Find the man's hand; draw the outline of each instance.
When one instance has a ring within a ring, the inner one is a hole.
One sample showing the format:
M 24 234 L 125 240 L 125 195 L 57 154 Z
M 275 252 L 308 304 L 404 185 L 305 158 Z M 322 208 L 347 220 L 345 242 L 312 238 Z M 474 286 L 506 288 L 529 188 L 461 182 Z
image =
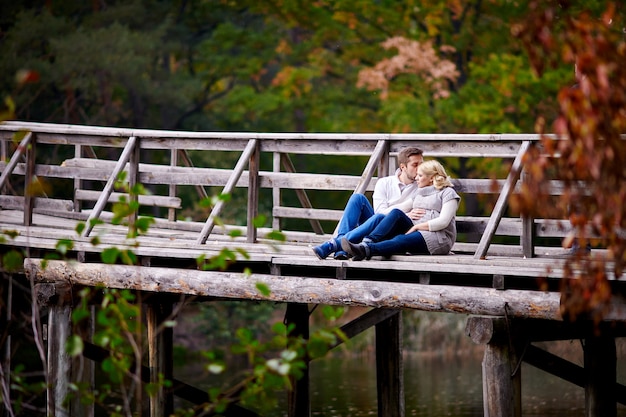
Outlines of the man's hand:
M 412 220 L 417 220 L 421 219 L 424 215 L 425 213 L 425 209 L 419 208 L 413 208 L 409 213 L 408 211 L 407 216 Z

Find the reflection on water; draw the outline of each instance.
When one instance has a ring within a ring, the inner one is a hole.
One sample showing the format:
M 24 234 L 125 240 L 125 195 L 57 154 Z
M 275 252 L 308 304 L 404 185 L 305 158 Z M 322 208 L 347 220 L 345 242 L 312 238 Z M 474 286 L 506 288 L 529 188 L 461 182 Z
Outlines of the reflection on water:
M 439 417 L 443 416 L 466 417 L 483 417 L 481 358 L 455 358 L 451 359 L 413 355 L 407 355 L 404 359 L 405 399 L 405 416 L 410 417 Z M 359 357 L 331 357 L 314 361 L 311 365 L 311 402 L 312 416 L 335 417 L 354 417 L 377 416 L 376 372 L 374 359 Z M 528 365 L 524 364 L 522 368 L 522 417 L 552 417 L 557 416 L 584 417 L 584 390 Z M 266 417 L 286 417 L 286 401 L 282 401 L 278 410 Z M 618 416 L 626 417 L 626 407 L 618 404 Z

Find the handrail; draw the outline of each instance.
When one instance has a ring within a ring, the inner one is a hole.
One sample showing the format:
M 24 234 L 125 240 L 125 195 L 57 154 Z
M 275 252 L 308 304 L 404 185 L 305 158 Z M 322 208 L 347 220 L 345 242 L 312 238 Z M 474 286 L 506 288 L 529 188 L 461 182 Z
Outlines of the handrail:
M 99 218 L 113 191 L 115 182 L 116 182 L 120 174 L 124 169 L 126 163 L 130 160 L 131 156 L 134 151 L 137 140 L 137 137 L 131 136 L 128 140 L 123 152 L 105 186 L 96 204 L 90 214 L 86 223 L 86 225 L 81 234 L 82 237 L 88 237 L 94 226 L 93 220 Z
M 401 134 L 203 132 L 191 132 L 49 124 L 11 121 L 0 124 L 0 139 L 6 143 L 19 131 L 29 132 L 23 143 L 32 136 L 38 144 L 123 149 L 119 161 L 114 158 L 93 160 L 82 158 L 78 152 L 76 159 L 37 165 L 34 174 L 41 177 L 85 180 L 76 184 L 74 195 L 85 195 L 82 191 L 98 192 L 90 186 L 89 181 L 108 181 L 90 214 L 84 236 L 91 232 L 93 219 L 99 217 L 110 198 L 117 175 L 125 168 L 130 174 L 129 182 L 136 179 L 160 192 L 167 186 L 172 198 L 178 186 L 194 186 L 205 195 L 204 187 L 223 186 L 223 193 L 231 193 L 235 187 L 248 187 L 246 238 L 253 243 L 256 239 L 255 218 L 259 209 L 258 195 L 260 187 L 273 189 L 272 213 L 274 228 L 280 228 L 280 219 L 296 218 L 309 220 L 316 235 L 324 235 L 320 221 L 334 221 L 339 210 L 313 207 L 307 195 L 308 190 L 371 192 L 376 168 L 381 176 L 388 175 L 385 164 L 405 146 L 419 146 L 427 157 L 500 157 L 515 160 L 508 178 L 497 180 L 502 191 L 490 218 L 470 212 L 459 224 L 465 233 L 474 234 L 484 231 L 475 256 L 484 257 L 495 233 L 504 236 L 521 236 L 524 254 L 530 253 L 525 234 L 537 230 L 540 236 L 557 237 L 554 228 L 545 227 L 542 219 L 528 219 L 521 230 L 515 219 L 507 218 L 499 225 L 509 195 L 517 190 L 522 165 L 521 156 L 529 146 L 539 141 L 542 136 L 535 134 Z M 368 156 L 368 161 L 360 176 L 297 172 L 287 164 L 291 154 L 313 155 Z M 194 168 L 188 155 L 190 151 L 242 152 L 235 167 L 226 169 L 209 166 Z M 494 193 L 495 179 L 456 179 L 459 192 L 470 194 Z M 26 146 L 21 144 L 8 165 L 0 161 L 2 172 L 0 188 L 11 174 L 24 175 L 26 171 L 18 160 Z M 219 200 L 209 213 L 196 242 L 205 244 L 226 202 Z M 168 150 L 170 158 L 167 164 L 139 163 L 138 150 Z M 282 206 L 280 192 L 287 189 L 295 190 L 301 207 Z M 157 210 L 168 209 L 168 221 L 176 222 L 176 206 L 158 198 L 153 199 Z M 273 171 L 260 170 L 259 155 L 273 154 Z M 2 195 L 2 202 L 9 207 L 16 207 L 20 197 Z M 83 181 L 90 190 L 81 190 Z M 280 172 L 281 161 L 287 172 Z M 553 184 L 558 188 L 558 179 Z
M 255 150 L 257 143 L 256 139 L 252 139 L 248 143 L 244 151 L 241 155 L 228 182 L 224 188 L 221 194 L 227 194 L 231 193 L 242 174 L 245 166 L 249 161 L 251 156 Z M 215 224 L 215 218 L 219 216 L 224 205 L 224 200 L 220 199 L 213 208 L 203 228 L 197 241 L 200 245 L 205 243 Z

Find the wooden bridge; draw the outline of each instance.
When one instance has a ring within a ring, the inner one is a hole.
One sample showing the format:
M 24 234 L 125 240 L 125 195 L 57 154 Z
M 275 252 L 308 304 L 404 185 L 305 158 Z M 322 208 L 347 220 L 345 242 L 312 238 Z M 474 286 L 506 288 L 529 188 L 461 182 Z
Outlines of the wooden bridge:
M 181 132 L 15 122 L 1 123 L 0 229 L 13 237 L 0 244 L 0 251 L 22 247 L 27 253 L 22 274 L 36 285 L 37 297 L 48 309 L 48 372 L 57 383 L 48 390 L 48 416 L 89 415 L 77 402 L 69 412 L 60 406 L 67 393 L 73 366 L 63 347 L 70 330 L 72 305 L 67 299 L 73 287 L 105 285 L 150 294 L 190 295 L 206 299 L 231 299 L 288 303 L 286 320 L 297 324 L 300 333 L 309 334 L 309 306 L 319 304 L 370 307 L 369 312 L 342 327 L 349 338 L 375 326 L 379 416 L 404 416 L 401 311 L 411 309 L 469 315 L 466 330 L 474 342 L 484 344 L 483 389 L 485 416 L 522 416 L 520 363 L 524 361 L 585 388 L 587 416 L 616 416 L 616 403 L 626 404 L 626 389 L 616 381 L 615 338 L 624 336 L 626 313 L 623 301 L 615 296 L 604 323 L 567 323 L 561 315 L 559 286 L 567 253 L 559 244 L 569 225 L 562 219 L 532 219 L 511 215 L 506 201 L 524 179 L 523 154 L 540 139 L 532 134 L 467 135 L 455 134 L 328 134 Z M 511 168 L 499 179 L 455 178 L 454 183 L 464 203 L 457 219 L 459 239 L 449 256 L 403 256 L 359 262 L 317 259 L 309 247 L 329 239 L 342 210 L 312 205 L 325 193 L 371 193 L 378 177 L 394 172 L 397 151 L 407 145 L 422 147 L 426 158 L 445 158 L 462 166 L 471 158 L 495 158 Z M 246 224 L 221 224 L 220 219 L 234 210 L 225 199 L 216 202 L 206 219 L 197 222 L 180 217 L 190 206 L 181 197 L 181 190 L 192 188 L 199 198 L 210 196 L 209 186 L 227 194 L 247 189 Z M 122 197 L 138 202 L 142 211 L 156 218 L 146 234 L 129 240 L 127 227 L 112 224 L 111 203 Z M 172 377 L 172 333 L 162 332 L 149 340 L 149 374 Z M 582 368 L 535 346 L 535 341 L 585 339 L 585 362 Z M 329 163 L 326 173 L 298 171 L 298 157 L 347 158 L 362 164 L 359 174 L 337 173 Z M 176 392 L 162 392 L 150 398 L 149 415 L 162 416 L 171 411 L 173 394 L 197 403 L 207 399 L 204 393 L 181 382 Z M 218 255 L 223 247 L 241 248 L 249 254 L 223 271 L 199 271 L 196 259 Z M 289 416 L 310 416 L 309 382 L 307 373 L 289 395 Z M 155 298 L 146 306 L 148 331 L 150 335 L 173 308 L 172 298 Z M 138 256 L 137 266 L 101 264 L 99 254 L 110 247 L 129 248 Z M 74 240 L 67 260 L 42 262 L 46 254 L 54 251 L 59 238 Z M 125 195 L 115 188 L 121 174 L 131 186 L 142 183 L 150 195 Z M 210 152 L 212 161 L 234 160 L 231 168 L 198 166 L 198 156 Z M 258 227 L 255 220 L 271 200 L 270 225 Z M 488 200 L 488 214 L 479 213 L 470 202 Z M 287 193 L 297 196 L 298 207 L 285 205 Z M 267 236 L 280 229 L 286 241 L 276 242 Z M 268 285 L 270 295 L 259 292 L 258 282 Z M 78 222 L 87 222 L 80 234 L 75 231 Z M 98 361 L 98 355 L 85 350 L 85 356 Z M 559 194 L 559 182 L 554 180 L 554 194 Z M 237 409 L 230 415 L 248 415 Z

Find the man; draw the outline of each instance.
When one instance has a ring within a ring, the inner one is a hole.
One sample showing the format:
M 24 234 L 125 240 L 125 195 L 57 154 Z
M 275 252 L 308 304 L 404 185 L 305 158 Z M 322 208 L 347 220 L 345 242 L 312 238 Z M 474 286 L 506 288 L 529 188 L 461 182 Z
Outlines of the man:
M 346 205 L 343 215 L 339 223 L 335 237 L 327 242 L 312 248 L 318 259 L 324 259 L 334 252 L 337 260 L 348 259 L 349 255 L 341 249 L 339 242 L 346 233 L 354 229 L 374 215 L 380 213 L 387 213 L 409 199 L 417 187 L 416 179 L 418 166 L 423 162 L 423 151 L 416 147 L 407 147 L 400 150 L 397 157 L 399 167 L 393 175 L 379 179 L 376 183 L 373 195 L 373 206 L 363 194 L 353 194 Z M 419 219 L 423 214 L 423 209 L 415 209 L 406 214 L 412 219 Z

